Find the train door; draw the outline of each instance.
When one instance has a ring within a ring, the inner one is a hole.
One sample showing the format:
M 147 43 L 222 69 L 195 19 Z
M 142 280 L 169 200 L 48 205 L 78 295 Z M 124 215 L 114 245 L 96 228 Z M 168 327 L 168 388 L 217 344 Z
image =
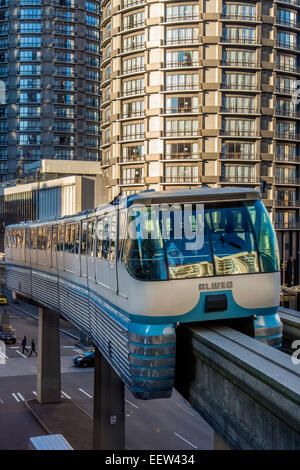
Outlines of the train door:
M 52 266 L 54 273 L 57 273 L 57 240 L 58 232 L 58 228 L 55 224 L 55 226 L 52 226 L 52 233 L 51 252 L 51 260 Z
M 47 271 L 52 271 L 52 259 L 51 246 L 52 232 L 52 228 L 53 227 L 50 226 L 46 227 L 46 235 L 45 233 L 46 238 L 45 263 L 46 263 Z
M 64 269 L 64 234 L 65 228 L 63 224 L 59 224 L 58 226 L 57 239 L 57 270 L 63 271 Z
M 80 274 L 83 278 L 87 278 L 87 234 L 88 222 L 86 221 L 82 221 L 81 224 L 81 229 L 80 250 Z
M 96 222 L 96 218 L 95 218 L 88 220 L 87 231 L 87 272 L 89 285 L 91 288 L 94 282 L 95 284 L 95 236 Z
M 25 262 L 26 266 L 30 266 L 30 228 L 26 228 L 25 231 Z
M 116 258 L 116 243 L 117 221 L 117 213 L 109 214 L 98 218 L 97 225 L 96 255 L 96 282 L 114 293 L 117 291 L 117 281 Z
M 34 267 L 37 265 L 37 228 L 35 227 L 30 229 L 30 256 L 31 266 Z

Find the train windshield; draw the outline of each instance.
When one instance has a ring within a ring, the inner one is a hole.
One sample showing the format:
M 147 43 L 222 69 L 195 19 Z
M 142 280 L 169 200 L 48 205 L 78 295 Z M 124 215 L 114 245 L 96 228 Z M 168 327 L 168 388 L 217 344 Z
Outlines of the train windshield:
M 279 270 L 279 261 L 277 241 L 275 233 L 266 210 L 261 201 L 251 203 L 197 204 L 177 204 L 170 207 L 162 206 L 158 207 L 132 206 L 128 214 L 128 232 L 123 246 L 122 259 L 125 263 L 129 271 L 135 278 L 145 280 L 160 280 L 190 278 L 194 278 L 274 272 Z

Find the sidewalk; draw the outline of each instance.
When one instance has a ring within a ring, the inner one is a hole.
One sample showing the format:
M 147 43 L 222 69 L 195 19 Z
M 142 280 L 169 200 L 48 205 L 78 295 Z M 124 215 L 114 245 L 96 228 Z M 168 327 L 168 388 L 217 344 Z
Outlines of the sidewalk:
M 36 399 L 29 400 L 26 402 L 26 406 L 42 426 L 48 434 L 62 434 L 64 437 L 74 450 L 92 450 L 93 420 L 90 416 L 71 400 L 63 398 L 60 403 L 50 404 L 45 404 L 41 405 Z

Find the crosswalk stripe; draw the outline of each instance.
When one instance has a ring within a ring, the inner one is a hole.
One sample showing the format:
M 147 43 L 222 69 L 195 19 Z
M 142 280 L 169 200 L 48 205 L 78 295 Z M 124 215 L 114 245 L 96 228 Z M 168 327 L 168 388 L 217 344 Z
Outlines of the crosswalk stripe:
M 25 401 L 25 398 L 20 394 L 22 393 L 17 392 L 17 394 L 22 401 Z
M 70 399 L 72 398 L 63 391 L 61 391 L 62 396 L 64 396 L 69 399 Z
M 4 360 L 5 357 L 5 359 L 9 359 L 9 358 L 5 353 L 1 352 L 0 353 L 0 358 L 1 356 Z
M 24 358 L 27 358 L 27 356 L 26 356 L 18 350 L 15 351 Z
M 12 395 L 18 403 L 19 401 L 20 403 L 20 400 L 16 394 L 14 393 L 12 393 Z
M 93 398 L 93 396 L 89 394 L 89 393 L 84 390 L 80 388 L 78 390 L 82 392 L 84 394 L 91 398 Z
M 32 393 L 36 396 L 37 396 L 37 392 L 36 391 L 32 391 Z

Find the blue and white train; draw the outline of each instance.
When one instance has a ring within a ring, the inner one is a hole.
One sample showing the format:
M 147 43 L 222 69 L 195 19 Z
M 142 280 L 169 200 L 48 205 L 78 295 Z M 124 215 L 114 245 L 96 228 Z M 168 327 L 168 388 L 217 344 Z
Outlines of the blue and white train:
M 58 311 L 89 336 L 137 398 L 146 399 L 167 397 L 171 394 L 174 376 L 176 351 L 176 325 L 185 322 L 203 322 L 247 317 L 253 324 L 254 337 L 277 348 L 281 345 L 282 327 L 277 311 L 280 299 L 280 275 L 276 236 L 267 212 L 256 190 L 237 188 L 216 189 L 204 187 L 191 190 L 165 191 L 145 191 L 95 209 L 84 211 L 73 216 L 7 226 L 5 255 L 8 288 L 49 308 Z M 202 243 L 193 246 L 193 234 L 198 223 L 197 217 L 201 217 Z M 188 216 L 183 215 L 185 207 L 189 208 Z M 178 226 L 182 235 L 178 237 Z

